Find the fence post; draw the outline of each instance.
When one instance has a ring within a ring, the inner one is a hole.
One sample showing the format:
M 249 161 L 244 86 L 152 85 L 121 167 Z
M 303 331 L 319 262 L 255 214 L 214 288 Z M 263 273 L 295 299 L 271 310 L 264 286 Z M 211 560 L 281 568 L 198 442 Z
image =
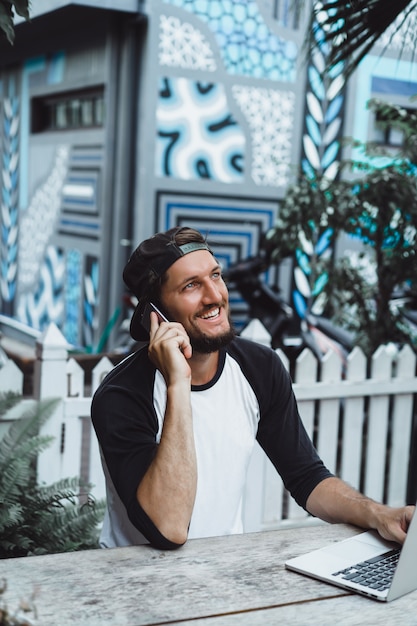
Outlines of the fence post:
M 34 396 L 36 400 L 43 400 L 49 398 L 59 398 L 60 402 L 56 406 L 53 413 L 41 429 L 40 435 L 52 435 L 54 439 L 51 445 L 38 456 L 37 479 L 39 484 L 45 483 L 50 484 L 62 478 L 62 465 L 61 440 L 65 435 L 64 406 L 64 400 L 67 394 L 67 376 L 66 371 L 68 352 L 68 344 L 60 331 L 52 322 L 36 342 L 36 359 L 34 367 Z
M 259 319 L 252 319 L 246 327 L 242 330 L 241 335 L 242 337 L 253 341 L 269 347 L 271 346 L 271 336 L 270 334 Z
M 393 402 L 391 432 L 391 445 L 388 490 L 386 502 L 392 506 L 402 506 L 406 500 L 407 482 L 410 464 L 410 443 L 412 439 L 412 429 L 414 397 L 412 393 L 393 396 Z M 405 345 L 398 354 L 396 365 L 396 377 L 403 379 L 415 378 L 416 355 L 409 345 Z

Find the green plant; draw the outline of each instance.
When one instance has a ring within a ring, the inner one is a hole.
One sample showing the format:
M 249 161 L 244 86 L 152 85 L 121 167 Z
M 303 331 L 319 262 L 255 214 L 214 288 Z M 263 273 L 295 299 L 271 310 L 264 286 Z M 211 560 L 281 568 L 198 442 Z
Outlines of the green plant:
M 267 232 L 263 244 L 268 256 L 273 263 L 278 263 L 284 258 L 295 254 L 308 275 L 312 296 L 318 291 L 319 287 L 318 281 L 322 283 L 330 266 L 329 253 L 345 223 L 346 217 L 345 213 L 346 207 L 351 201 L 350 183 L 341 181 L 334 184 L 321 177 L 309 178 L 301 173 L 296 182 L 288 188 L 284 199 L 279 208 L 279 213 L 273 228 Z
M 367 354 L 372 354 L 380 344 L 392 342 L 417 346 L 417 338 L 410 327 L 403 322 L 401 312 L 390 306 L 395 290 L 406 285 L 412 289 L 417 288 L 417 258 L 416 249 L 417 241 L 415 225 L 417 221 L 417 186 L 415 177 L 410 175 L 409 166 L 404 163 L 369 171 L 364 178 L 356 182 L 354 187 L 355 205 L 349 213 L 344 232 L 359 239 L 363 246 L 363 252 L 342 257 L 331 271 L 327 287 L 329 310 L 336 322 L 340 322 L 357 333 L 357 342 Z M 345 315 L 350 308 L 350 315 Z
M 6 433 L 0 441 L 0 557 L 4 558 L 96 548 L 98 544 L 98 525 L 104 514 L 105 503 L 95 501 L 86 491 L 90 486 L 84 485 L 79 478 L 68 478 L 50 485 L 38 485 L 36 481 L 36 458 L 52 441 L 51 437 L 41 436 L 38 431 L 51 414 L 58 400 L 48 400 L 34 403 L 20 410 L 18 418 L 13 420 Z M 18 411 L 20 398 L 12 394 L 0 395 L 0 416 L 4 414 L 12 405 Z M 80 505 L 80 495 L 85 502 Z
M 5 34 L 10 44 L 13 44 L 15 35 L 14 26 L 14 13 L 28 20 L 30 19 L 29 12 L 29 8 L 30 4 L 29 0 L 0 0 L 0 28 Z
M 404 139 L 401 149 L 391 153 L 371 145 L 354 144 L 363 149 L 364 159 L 344 163 L 340 173 L 346 173 L 346 178 L 330 182 L 320 177 L 310 178 L 303 176 L 289 188 L 281 206 L 276 224 L 267 234 L 265 244 L 272 259 L 278 260 L 290 252 L 294 254 L 298 264 L 297 272 L 304 271 L 304 280 L 309 282 L 310 301 L 302 301 L 308 310 L 327 313 L 335 322 L 356 333 L 356 343 L 370 356 L 380 344 L 391 342 L 404 343 L 417 347 L 417 338 L 411 327 L 404 322 L 401 313 L 390 305 L 395 290 L 405 287 L 417 295 L 417 150 L 416 146 L 417 116 L 400 107 L 394 107 L 373 100 L 368 105 L 380 114 L 381 126 L 400 128 Z M 345 252 L 335 261 L 332 254 L 342 234 Z

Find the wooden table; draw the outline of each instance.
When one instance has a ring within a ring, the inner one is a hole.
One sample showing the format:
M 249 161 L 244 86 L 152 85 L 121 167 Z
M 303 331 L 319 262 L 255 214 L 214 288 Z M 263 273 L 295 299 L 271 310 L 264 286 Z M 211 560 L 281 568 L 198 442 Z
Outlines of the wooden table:
M 39 588 L 36 603 L 40 626 L 57 625 L 103 626 L 111 624 L 134 626 L 176 624 L 191 626 L 299 625 L 342 626 L 385 624 L 417 625 L 417 591 L 387 604 L 352 595 L 343 590 L 285 570 L 284 562 L 287 558 L 355 534 L 357 529 L 342 525 L 322 525 L 311 527 L 196 540 L 191 540 L 178 551 L 165 552 L 142 546 L 0 560 L 0 577 L 6 577 L 8 584 L 7 600 L 10 609 L 15 607 L 18 599 L 29 596 L 35 585 Z

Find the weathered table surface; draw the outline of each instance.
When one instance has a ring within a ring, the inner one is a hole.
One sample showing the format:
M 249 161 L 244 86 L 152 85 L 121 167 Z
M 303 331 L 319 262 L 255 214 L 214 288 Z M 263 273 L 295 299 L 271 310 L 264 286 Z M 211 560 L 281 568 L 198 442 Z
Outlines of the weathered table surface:
M 343 590 L 285 570 L 284 563 L 287 558 L 355 534 L 357 529 L 342 525 L 320 525 L 311 527 L 196 540 L 191 540 L 178 551 L 163 552 L 144 546 L 0 560 L 0 578 L 6 578 L 8 585 L 7 600 L 10 609 L 16 606 L 17 600 L 29 596 L 35 586 L 38 590 L 36 602 L 40 626 L 59 625 L 101 626 L 111 624 L 135 626 L 169 624 L 213 626 L 238 626 L 266 624 L 304 625 L 308 624 L 333 625 L 339 623 L 344 626 L 399 623 L 403 625 L 417 625 L 417 591 L 387 604 L 352 595 Z

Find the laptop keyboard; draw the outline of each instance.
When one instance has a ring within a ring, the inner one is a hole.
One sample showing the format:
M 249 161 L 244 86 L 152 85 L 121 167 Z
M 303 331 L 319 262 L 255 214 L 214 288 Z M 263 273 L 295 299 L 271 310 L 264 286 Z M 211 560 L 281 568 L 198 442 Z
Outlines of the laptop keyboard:
M 358 584 L 364 587 L 380 591 L 387 590 L 390 586 L 399 558 L 401 549 L 397 548 L 381 555 L 356 564 L 340 571 L 334 573 L 333 576 L 342 577 L 343 580 L 349 580 Z

